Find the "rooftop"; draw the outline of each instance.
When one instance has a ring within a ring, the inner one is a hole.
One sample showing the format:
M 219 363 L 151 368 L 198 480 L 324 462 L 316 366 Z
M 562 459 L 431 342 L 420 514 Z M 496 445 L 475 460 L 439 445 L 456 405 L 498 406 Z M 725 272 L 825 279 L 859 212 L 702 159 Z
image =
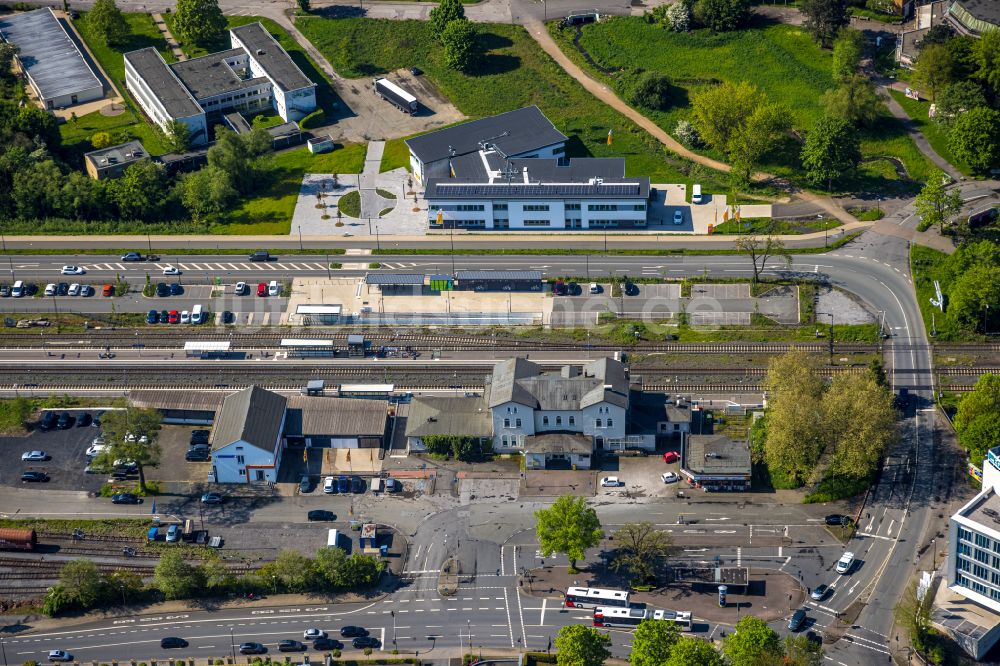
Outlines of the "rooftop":
M 601 402 L 606 402 L 622 407 L 628 407 L 629 382 L 624 366 L 619 362 L 609 358 L 598 359 L 582 367 L 565 366 L 559 373 L 542 373 L 540 366 L 523 359 L 515 357 L 495 364 L 493 375 L 488 380 L 488 401 L 491 408 L 509 402 L 514 402 L 536 409 L 577 411 Z
M 181 82 L 197 100 L 202 100 L 229 92 L 258 86 L 269 83 L 267 77 L 241 78 L 227 61 L 233 61 L 246 58 L 246 51 L 240 47 L 191 59 L 172 63 L 168 66 Z
M 751 473 L 751 462 L 749 448 L 746 442 L 735 441 L 724 435 L 693 435 L 689 437 L 685 449 L 685 458 L 682 462 L 682 468 L 698 475 L 743 476 Z
M 215 423 L 212 433 L 213 450 L 217 450 L 240 440 L 269 453 L 273 452 L 281 430 L 286 404 L 285 397 L 256 386 L 252 386 L 227 396 L 221 408 L 216 414 Z
M 960 645 L 966 649 L 973 647 L 985 652 L 993 646 L 1000 635 L 1000 615 L 954 591 L 944 584 L 938 584 L 931 612 L 932 623 L 955 637 Z
M 995 0 L 956 0 L 951 9 L 952 13 L 963 9 L 974 18 L 978 20 L 994 26 L 1000 27 L 1000 4 Z
M 540 281 L 542 278 L 542 272 L 529 270 L 519 271 L 489 270 L 458 270 L 455 277 L 458 281 L 467 280 L 507 280 L 530 281 Z
M 388 401 L 375 399 L 367 400 L 319 396 L 292 395 L 287 400 L 286 435 L 326 435 L 371 436 L 381 437 L 385 431 L 388 408 Z
M 272 35 L 259 22 L 244 25 L 234 28 L 230 31 L 246 48 L 252 58 L 260 64 L 279 88 L 283 91 L 289 91 L 316 86 L 300 69 Z
M 372 285 L 395 286 L 414 286 L 423 285 L 424 281 L 424 274 L 388 273 L 367 273 L 365 276 L 365 283 Z
M 490 437 L 492 433 L 492 420 L 490 411 L 482 397 L 449 397 L 427 396 L 413 399 L 409 408 L 405 433 L 407 437 L 421 437 L 431 435 L 449 435 L 479 437 Z
M 174 118 L 183 118 L 202 114 L 203 110 L 169 67 L 155 48 L 149 47 L 124 54 L 124 58 L 144 81 L 170 116 Z
M 593 443 L 590 437 L 571 433 L 549 433 L 542 435 L 532 435 L 525 437 L 524 447 L 525 453 L 536 454 L 542 454 L 563 453 L 581 455 L 590 455 L 593 451 Z
M 103 86 L 73 40 L 49 7 L 37 10 L 0 17 L 0 36 L 4 41 L 16 44 L 18 48 L 18 59 L 44 98 L 49 99 Z
M 435 131 L 405 140 L 410 150 L 425 164 L 447 158 L 451 155 L 463 155 L 479 152 L 482 143 L 488 143 L 507 156 L 514 156 L 567 141 L 567 137 L 555 128 L 536 106 L 530 106 Z
M 86 153 L 83 157 L 100 169 L 119 164 L 127 164 L 149 156 L 141 142 L 137 140 L 132 140 L 125 143 Z
M 217 411 L 221 406 L 227 394 L 222 392 L 212 391 L 164 390 L 134 390 L 129 392 L 129 400 L 132 405 L 138 408 L 143 408 L 167 410 Z
M 986 488 L 968 503 L 960 509 L 957 515 L 963 518 L 968 522 L 974 523 L 984 528 L 993 534 L 1000 533 L 1000 496 L 991 488 Z

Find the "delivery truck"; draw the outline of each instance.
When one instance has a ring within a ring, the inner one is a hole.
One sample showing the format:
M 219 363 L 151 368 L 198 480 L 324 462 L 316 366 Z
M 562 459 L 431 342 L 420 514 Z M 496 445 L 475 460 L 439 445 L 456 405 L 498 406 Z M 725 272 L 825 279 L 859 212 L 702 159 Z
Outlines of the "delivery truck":
M 373 83 L 375 92 L 384 99 L 395 105 L 401 110 L 412 115 L 416 113 L 418 109 L 418 103 L 416 97 L 399 86 L 385 78 L 374 78 Z

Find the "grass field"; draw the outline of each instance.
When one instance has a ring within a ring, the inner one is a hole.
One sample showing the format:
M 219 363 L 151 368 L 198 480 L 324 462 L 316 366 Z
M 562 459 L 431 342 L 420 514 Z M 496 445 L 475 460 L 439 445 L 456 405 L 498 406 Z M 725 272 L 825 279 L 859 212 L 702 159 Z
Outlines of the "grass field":
M 105 116 L 99 112 L 93 112 L 69 121 L 60 126 L 60 132 L 67 161 L 75 167 L 83 168 L 83 154 L 92 150 L 91 137 L 98 132 L 108 132 L 118 143 L 116 136 L 123 133 L 140 140 L 151 154 L 156 155 L 166 152 L 159 135 L 137 112 L 132 109 L 130 104 L 126 104 L 126 109 L 122 114 L 115 116 Z
M 410 169 L 409 158 L 409 151 L 403 139 L 393 139 L 385 142 L 384 150 L 380 164 L 380 172 L 389 171 L 398 168 L 403 168 Z
M 919 130 L 926 138 L 935 152 L 966 176 L 972 175 L 972 171 L 968 166 L 955 158 L 948 145 L 948 131 L 928 116 L 930 102 L 914 100 L 895 90 L 890 90 L 890 93 L 913 121 Z
M 924 322 L 925 329 L 931 336 L 935 331 L 934 339 L 943 340 L 961 340 L 961 333 L 953 329 L 941 310 L 931 305 L 930 299 L 935 297 L 934 281 L 938 280 L 943 292 L 947 294 L 949 286 L 948 273 L 943 268 L 949 256 L 942 252 L 914 244 L 910 250 L 911 273 L 913 277 L 916 296 Z
M 793 128 L 800 132 L 808 131 L 821 115 L 819 99 L 826 90 L 833 88 L 831 51 L 820 49 L 804 31 L 797 27 L 760 19 L 748 29 L 726 33 L 697 30 L 687 33 L 670 32 L 636 17 L 622 17 L 584 26 L 579 44 L 590 56 L 592 63 L 572 44 L 574 31 L 560 29 L 553 24 L 550 31 L 566 53 L 593 75 L 618 89 L 627 84 L 636 68 L 667 72 L 675 87 L 673 106 L 665 111 L 642 111 L 667 132 L 672 132 L 678 121 L 691 118 L 690 99 L 692 95 L 722 81 L 748 81 L 764 92 L 770 100 L 785 105 L 790 111 Z M 877 127 L 863 134 L 862 150 L 866 158 L 886 156 L 898 158 L 914 180 L 923 180 L 930 172 L 928 163 L 909 138 L 902 125 L 886 113 Z M 800 175 L 799 145 L 790 139 L 766 156 L 762 168 L 780 175 L 794 177 Z M 852 189 L 884 190 L 894 188 L 895 174 L 889 170 L 865 168 L 847 185 Z M 720 152 L 705 149 L 704 153 L 722 159 Z
M 665 150 L 657 141 L 619 114 L 598 102 L 542 51 L 521 27 L 496 24 L 478 24 L 484 60 L 474 76 L 456 72 L 444 67 L 442 53 L 426 22 L 381 20 L 360 18 L 328 19 L 317 17 L 300 17 L 296 25 L 324 55 L 338 72 L 347 77 L 368 77 L 404 67 L 418 66 L 463 113 L 471 117 L 487 116 L 535 103 L 569 139 L 568 156 L 626 157 L 626 172 L 631 175 L 649 175 L 654 182 L 692 182 L 696 179 L 709 190 L 724 188 L 725 175 L 698 167 L 694 178 L 688 175 L 690 164 Z M 613 146 L 605 144 L 609 128 L 614 132 Z
M 149 14 L 143 13 L 124 13 L 131 33 L 125 44 L 117 47 L 109 47 L 91 30 L 86 20 L 86 12 L 81 12 L 81 18 L 73 23 L 104 70 L 121 91 L 124 87 L 125 72 L 123 54 L 127 52 L 149 47 L 156 48 L 168 63 L 175 62 L 174 57 Z

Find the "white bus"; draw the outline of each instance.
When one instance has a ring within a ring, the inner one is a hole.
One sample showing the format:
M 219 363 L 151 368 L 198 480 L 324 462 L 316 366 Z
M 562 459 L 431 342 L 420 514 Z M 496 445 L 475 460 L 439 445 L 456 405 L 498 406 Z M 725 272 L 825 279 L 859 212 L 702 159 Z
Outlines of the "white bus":
M 632 608 L 617 608 L 599 607 L 594 610 L 593 625 L 597 627 L 621 627 L 633 629 L 645 620 L 656 620 L 669 622 L 677 626 L 680 631 L 692 631 L 692 625 L 691 612 L 681 612 Z
M 607 607 L 622 607 L 627 608 L 629 604 L 629 595 L 628 591 L 591 588 L 569 587 L 565 596 L 565 606 L 569 608 L 596 608 L 600 606 Z

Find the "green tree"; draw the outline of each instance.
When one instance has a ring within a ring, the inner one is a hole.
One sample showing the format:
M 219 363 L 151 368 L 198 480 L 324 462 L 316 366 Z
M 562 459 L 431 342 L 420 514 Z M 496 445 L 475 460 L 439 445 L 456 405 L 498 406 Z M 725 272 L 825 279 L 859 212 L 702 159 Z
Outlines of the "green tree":
M 200 567 L 193 566 L 185 562 L 183 554 L 176 550 L 168 550 L 162 554 L 154 570 L 154 583 L 167 600 L 191 598 L 200 594 L 205 587 L 205 576 Z
M 114 0 L 96 0 L 92 8 L 86 15 L 86 23 L 108 46 L 116 46 L 124 44 L 128 39 L 130 32 L 129 26 L 122 13 L 117 7 Z
M 680 637 L 680 632 L 676 626 L 666 622 L 655 620 L 644 620 L 639 624 L 634 633 L 632 641 L 632 648 L 629 656 L 630 666 L 662 666 L 668 659 L 672 649 Z
M 778 104 L 763 102 L 755 107 L 743 125 L 734 132 L 729 145 L 728 152 L 732 161 L 732 172 L 742 184 L 749 184 L 753 173 L 763 157 L 780 139 L 783 133 L 788 129 L 790 113 L 786 107 Z
M 833 65 L 833 76 L 835 81 L 843 82 L 848 80 L 857 73 L 864 50 L 864 34 L 860 31 L 844 27 L 839 33 L 833 45 L 832 61 Z
M 557 653 L 556 663 L 560 666 L 602 666 L 611 655 L 609 648 L 611 644 L 611 638 L 591 627 L 580 625 L 568 625 L 560 628 L 555 641 Z
M 916 578 L 908 584 L 894 610 L 896 622 L 905 629 L 910 638 L 912 645 L 919 650 L 925 645 L 926 639 L 932 631 L 931 616 L 931 611 L 933 603 L 933 594 L 924 594 L 921 599 L 918 591 Z
M 921 218 L 922 224 L 926 227 L 938 226 L 943 234 L 945 225 L 960 211 L 962 203 L 960 191 L 956 189 L 949 191 L 945 184 L 949 177 L 943 172 L 936 172 L 931 176 L 915 199 L 914 205 L 915 211 Z
M 733 31 L 742 26 L 750 17 L 750 0 L 697 0 L 694 9 L 694 15 L 699 22 L 714 31 L 719 32 Z
M 800 4 L 800 10 L 805 17 L 804 27 L 825 48 L 841 29 L 849 25 L 849 19 L 846 0 L 803 0 Z
M 451 21 L 465 19 L 464 7 L 461 0 L 442 0 L 438 5 L 430 11 L 429 18 L 433 34 L 439 39 L 442 39 L 445 30 Z
M 376 584 L 385 570 L 385 562 L 375 556 L 358 553 L 352 553 L 350 557 L 346 560 L 345 575 L 348 583 L 343 586 L 352 589 L 365 589 Z
M 112 143 L 111 135 L 107 132 L 97 132 L 91 136 L 91 144 L 94 149 L 99 150 L 110 146 Z
M 43 601 L 42 612 L 46 615 L 53 617 L 71 609 L 76 605 L 74 598 L 69 594 L 62 584 L 55 584 L 48 589 Z
M 227 25 L 227 20 L 223 15 L 217 0 L 177 0 L 174 22 L 181 38 L 186 41 L 201 46 L 210 46 L 223 38 Z
M 162 417 L 158 411 L 153 409 L 139 409 L 130 407 L 122 410 L 112 410 L 105 412 L 101 420 L 103 434 L 108 443 L 108 447 L 94 459 L 94 463 L 105 468 L 112 468 L 114 460 L 133 460 L 138 467 L 140 488 L 146 489 L 145 469 L 159 464 L 160 448 L 156 441 L 160 430 Z
M 648 71 L 642 73 L 629 94 L 629 101 L 632 105 L 654 110 L 665 110 L 670 107 L 672 103 L 673 88 L 669 76 L 656 72 Z
M 937 103 L 937 113 L 934 119 L 940 124 L 950 127 L 960 114 L 979 107 L 987 107 L 987 102 L 982 87 L 974 81 L 962 80 L 950 84 L 944 88 L 938 96 Z
M 954 120 L 948 141 L 949 147 L 957 158 L 970 166 L 973 170 L 982 173 L 1000 165 L 1000 112 L 987 107 L 978 107 L 961 114 Z
M 11 198 L 19 216 L 25 219 L 53 217 L 61 216 L 60 203 L 60 190 L 59 185 L 63 175 L 57 164 L 51 158 L 29 162 L 13 175 Z
M 1000 31 L 991 30 L 983 33 L 976 42 L 972 50 L 973 61 L 976 68 L 975 77 L 987 85 L 995 92 L 1000 91 Z
M 310 0 L 297 0 L 297 3 L 301 12 L 308 14 L 311 10 Z
M 789 636 L 785 638 L 784 650 L 785 656 L 782 662 L 783 666 L 821 666 L 823 662 L 823 651 L 821 642 L 811 640 L 808 636 L 801 635 L 795 637 Z
M 651 522 L 644 521 L 635 523 L 626 523 L 614 533 L 614 541 L 617 547 L 612 566 L 615 571 L 626 570 L 635 578 L 642 582 L 653 580 L 658 566 L 669 554 L 672 542 L 670 534 L 664 531 L 657 530 Z
M 662 666 L 725 666 L 724 659 L 711 643 L 700 638 L 689 636 L 681 636 L 671 650 L 669 659 Z
M 832 190 L 832 183 L 857 167 L 861 160 L 860 141 L 857 133 L 853 126 L 843 119 L 838 117 L 823 116 L 808 133 L 801 155 L 802 164 L 808 179 L 816 184 L 825 184 Z
M 18 51 L 16 44 L 5 42 L 0 44 L 0 79 L 9 79 L 12 75 L 12 70 L 13 60 Z
M 476 60 L 477 30 L 471 22 L 463 18 L 454 20 L 448 23 L 445 29 L 440 36 L 443 47 L 445 66 L 457 71 L 466 72 L 471 69 Z
M 107 583 L 103 575 L 95 563 L 88 559 L 79 559 L 65 564 L 60 570 L 59 581 L 68 596 L 83 608 L 91 608 L 97 605 L 106 595 Z
M 191 216 L 192 221 L 198 224 L 207 224 L 217 219 L 236 198 L 237 194 L 231 185 L 229 177 L 216 167 L 208 166 L 200 170 L 186 174 L 181 177 L 178 186 L 180 190 L 180 200 Z
M 584 557 L 585 550 L 599 545 L 603 534 L 599 520 L 594 509 L 587 506 L 585 498 L 565 495 L 558 498 L 550 508 L 535 510 L 536 526 L 536 534 L 540 543 L 540 550 L 543 556 L 549 557 L 554 553 L 564 553 L 569 560 L 570 570 L 575 570 L 576 562 Z
M 996 266 L 978 265 L 971 268 L 956 279 L 949 288 L 948 295 L 947 318 L 956 324 L 959 329 L 970 332 L 984 332 L 990 309 L 994 314 L 1000 311 L 1000 267 Z
M 167 127 L 165 131 L 161 130 L 161 134 L 165 145 L 170 152 L 181 153 L 185 152 L 190 148 L 191 134 L 190 128 L 186 123 L 176 120 L 172 120 L 167 123 Z
M 944 45 L 938 45 L 934 44 L 921 50 L 914 68 L 913 80 L 931 100 L 935 101 L 938 93 L 954 80 L 954 62 L 952 52 Z
M 255 191 L 264 181 L 264 177 L 270 165 L 268 158 L 272 151 L 270 135 L 262 128 L 255 128 L 249 133 L 241 135 L 221 126 L 216 126 L 216 142 L 207 152 L 208 164 L 226 175 L 232 188 L 241 194 L 248 194 Z
M 345 551 L 338 547 L 326 547 L 318 549 L 314 564 L 316 573 L 327 585 L 333 588 L 347 587 L 347 563 L 348 557 Z
M 117 206 L 121 217 L 127 220 L 155 219 L 159 217 L 166 193 L 166 179 L 163 166 L 148 159 L 144 159 L 127 166 L 123 176 L 111 182 L 108 186 L 109 196 Z
M 775 663 L 782 655 L 782 646 L 780 636 L 762 620 L 751 615 L 743 615 L 735 626 L 735 631 L 726 635 L 723 641 L 722 652 L 728 659 L 730 666 L 756 666 L 767 663 Z
M 822 452 L 826 436 L 821 417 L 822 411 L 821 399 L 823 391 L 823 383 L 818 374 L 815 360 L 800 352 L 792 352 L 773 358 L 769 361 L 765 385 L 769 395 L 767 414 L 767 427 L 764 445 L 764 456 L 773 478 L 779 475 L 787 480 L 787 485 L 794 487 L 801 485 L 815 466 Z
M 982 416 L 995 417 L 1000 411 L 1000 375 L 992 373 L 984 373 L 978 379 L 972 390 L 965 394 L 959 404 L 954 421 L 955 429 L 960 435 Z
M 287 591 L 295 593 L 307 592 L 313 586 L 314 574 L 313 561 L 297 551 L 289 550 L 281 550 L 273 563 L 273 571 L 278 583 Z
M 872 83 L 868 78 L 860 74 L 855 74 L 844 81 L 836 88 L 828 91 L 822 96 L 820 101 L 825 110 L 827 115 L 841 118 L 853 125 L 872 127 L 879 116 L 880 101 Z

